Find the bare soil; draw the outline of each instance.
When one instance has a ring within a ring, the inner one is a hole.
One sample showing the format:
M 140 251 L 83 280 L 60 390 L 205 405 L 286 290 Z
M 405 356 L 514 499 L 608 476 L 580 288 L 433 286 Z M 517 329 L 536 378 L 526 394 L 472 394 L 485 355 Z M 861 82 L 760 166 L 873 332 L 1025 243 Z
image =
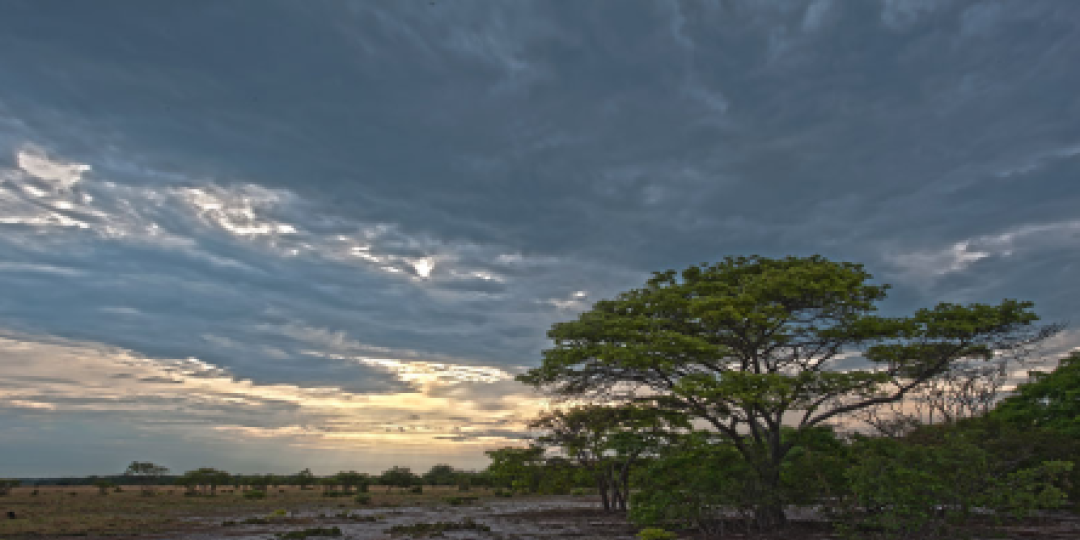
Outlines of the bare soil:
M 373 490 L 373 506 L 360 506 L 348 498 L 326 498 L 317 492 L 288 489 L 273 492 L 267 500 L 249 501 L 236 492 L 223 492 L 214 497 L 187 497 L 165 491 L 153 497 L 141 497 L 135 489 L 103 496 L 88 488 L 41 488 L 38 495 L 31 495 L 26 487 L 0 500 L 0 538 L 62 538 L 156 540 L 280 540 L 285 534 L 314 529 L 340 528 L 341 536 L 308 536 L 309 540 L 338 539 L 346 540 L 406 540 L 414 538 L 497 540 L 636 540 L 637 529 L 617 514 L 602 512 L 597 499 L 589 497 L 533 497 L 497 498 L 482 489 L 465 494 L 449 489 L 430 489 L 421 495 Z M 1080 539 L 1080 518 L 1068 513 L 1057 513 L 1019 524 L 966 531 L 965 537 L 975 539 Z M 827 523 L 806 521 L 793 523 L 786 530 L 768 536 L 732 533 L 724 538 L 746 538 L 800 540 L 839 538 Z M 466 506 L 451 506 L 448 499 L 462 495 L 478 496 L 479 500 Z M 418 526 L 415 536 L 392 530 L 396 526 Z M 678 531 L 681 539 L 700 538 L 694 531 Z M 454 524 L 453 530 L 436 531 L 439 524 Z M 16 512 L 16 520 L 5 518 L 7 511 Z

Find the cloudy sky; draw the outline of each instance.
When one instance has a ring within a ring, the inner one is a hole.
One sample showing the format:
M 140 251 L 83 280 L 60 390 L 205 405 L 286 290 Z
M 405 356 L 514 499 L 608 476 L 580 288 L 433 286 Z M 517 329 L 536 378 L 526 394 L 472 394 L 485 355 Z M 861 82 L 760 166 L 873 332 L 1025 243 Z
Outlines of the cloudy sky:
M 1080 294 L 1080 3 L 1063 1 L 834 0 L 794 1 L 275 1 L 0 0 L 0 477 L 116 473 L 132 460 L 151 460 L 179 471 L 206 465 L 242 472 L 381 470 L 391 465 L 483 467 L 483 450 L 516 442 L 522 420 L 540 404 L 511 377 L 538 363 L 548 327 L 663 270 L 741 254 L 810 255 L 865 263 L 879 280 L 896 286 L 886 308 L 897 313 L 941 301 L 1033 300 L 1046 321 L 1076 321 Z M 1053 342 L 1054 351 L 1080 346 L 1074 327 Z

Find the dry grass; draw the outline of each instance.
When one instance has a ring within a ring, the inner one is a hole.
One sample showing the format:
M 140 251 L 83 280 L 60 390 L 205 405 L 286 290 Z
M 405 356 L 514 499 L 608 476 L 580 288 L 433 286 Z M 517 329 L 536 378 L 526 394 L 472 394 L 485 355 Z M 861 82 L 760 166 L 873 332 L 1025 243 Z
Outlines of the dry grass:
M 372 486 L 370 493 L 373 504 L 361 507 L 349 497 L 328 498 L 317 490 L 302 490 L 292 487 L 270 489 L 263 500 L 246 500 L 240 491 L 225 488 L 214 496 L 186 497 L 181 488 L 163 487 L 153 496 L 142 496 L 137 487 L 125 485 L 123 492 L 101 495 L 95 487 L 44 486 L 39 488 L 21 487 L 0 498 L 0 538 L 72 535 L 99 536 L 130 535 L 164 531 L 190 531 L 219 526 L 222 520 L 268 514 L 279 509 L 294 512 L 321 509 L 357 509 L 367 507 L 442 505 L 447 497 L 463 494 L 453 487 L 426 487 L 423 494 L 406 493 L 396 489 L 388 493 L 384 487 Z M 468 495 L 488 496 L 486 490 L 474 488 Z M 16 519 L 7 519 L 8 511 L 15 513 Z

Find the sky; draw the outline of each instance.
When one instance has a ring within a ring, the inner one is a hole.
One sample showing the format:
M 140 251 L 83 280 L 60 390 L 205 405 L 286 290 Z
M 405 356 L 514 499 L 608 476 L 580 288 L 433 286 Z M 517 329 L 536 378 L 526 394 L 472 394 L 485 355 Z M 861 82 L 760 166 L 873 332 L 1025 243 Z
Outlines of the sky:
M 1080 296 L 1080 3 L 1055 0 L 708 1 L 224 0 L 183 2 L 0 0 L 0 478 L 119 473 L 131 460 L 152 461 L 178 472 L 211 465 L 235 472 L 380 471 L 394 465 L 484 467 L 484 450 L 522 443 L 522 422 L 546 403 L 512 378 L 539 363 L 549 327 L 646 280 L 650 273 L 740 255 L 812 255 L 864 263 L 877 282 L 894 285 L 884 311 L 901 314 L 942 301 L 995 303 L 1007 297 L 1033 301 L 1044 322 L 1076 322 Z M 1045 346 L 1045 360 L 1080 345 L 1080 331 L 1073 325 Z

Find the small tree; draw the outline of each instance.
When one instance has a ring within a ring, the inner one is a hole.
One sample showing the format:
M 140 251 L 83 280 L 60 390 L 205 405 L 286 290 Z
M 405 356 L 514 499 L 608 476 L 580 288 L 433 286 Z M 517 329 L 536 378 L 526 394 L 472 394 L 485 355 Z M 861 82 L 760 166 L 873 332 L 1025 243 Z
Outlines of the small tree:
M 410 468 L 406 467 L 395 466 L 381 473 L 379 478 L 379 482 L 387 487 L 388 493 L 391 487 L 399 487 L 403 489 L 407 489 L 414 484 L 418 483 L 418 479 L 416 475 L 412 473 Z
M 345 471 L 337 473 L 334 477 L 343 488 L 345 492 L 350 492 L 354 487 L 360 492 L 367 491 L 367 486 L 369 483 L 368 475 L 354 471 L 344 472 Z
M 538 491 L 543 477 L 545 461 L 544 448 L 537 446 L 531 446 L 527 448 L 506 447 L 501 449 L 486 451 L 485 454 L 492 460 L 487 469 L 487 473 L 497 485 L 523 491 L 534 493 Z
M 801 432 L 869 407 L 898 401 L 946 372 L 958 362 L 992 359 L 997 351 L 1013 350 L 1048 337 L 1056 328 L 1035 329 L 1031 303 L 1007 300 L 998 305 L 943 303 L 905 318 L 876 316 L 876 303 L 884 299 L 889 286 L 868 283 L 872 276 L 859 264 L 831 262 L 819 256 L 776 259 L 756 257 L 730 257 L 719 263 L 657 273 L 642 287 L 598 303 L 574 321 L 555 324 L 549 333 L 555 345 L 544 353 L 542 365 L 518 379 L 560 397 L 625 402 L 644 396 L 662 396 L 665 406 L 703 422 L 727 438 L 758 474 L 756 521 L 765 529 L 785 523 L 780 470 L 799 437 L 781 439 L 784 425 Z M 851 356 L 862 356 L 863 366 L 852 363 Z M 837 369 L 844 359 L 847 369 Z
M 106 480 L 101 479 L 96 481 L 92 484 L 99 489 L 99 495 L 108 495 L 109 490 L 116 487 L 116 483 Z
M 292 477 L 296 485 L 300 487 L 301 490 L 306 490 L 317 482 L 315 477 L 308 467 Z
M 684 416 L 653 408 L 628 405 L 624 406 L 581 406 L 563 410 L 555 410 L 542 414 L 530 423 L 531 428 L 540 430 L 542 434 L 537 441 L 540 445 L 558 447 L 579 466 L 589 471 L 593 476 L 605 510 L 617 510 L 626 511 L 629 500 L 631 470 L 640 459 L 654 452 L 677 430 L 690 428 Z
M 212 468 L 201 468 L 186 473 L 178 479 L 176 483 L 186 487 L 189 493 L 193 493 L 197 490 L 205 494 L 215 495 L 219 486 L 228 485 L 233 481 L 233 477 L 229 473 Z
M 425 483 L 429 485 L 451 485 L 455 484 L 457 477 L 457 473 L 453 467 L 447 464 L 436 464 L 426 473 L 422 477 Z
M 141 489 L 141 493 L 145 496 L 153 495 L 155 491 L 156 487 L 162 476 L 168 473 L 169 469 L 165 467 L 157 465 L 151 462 L 141 462 L 135 461 L 131 463 L 123 474 L 128 477 L 134 479 Z

